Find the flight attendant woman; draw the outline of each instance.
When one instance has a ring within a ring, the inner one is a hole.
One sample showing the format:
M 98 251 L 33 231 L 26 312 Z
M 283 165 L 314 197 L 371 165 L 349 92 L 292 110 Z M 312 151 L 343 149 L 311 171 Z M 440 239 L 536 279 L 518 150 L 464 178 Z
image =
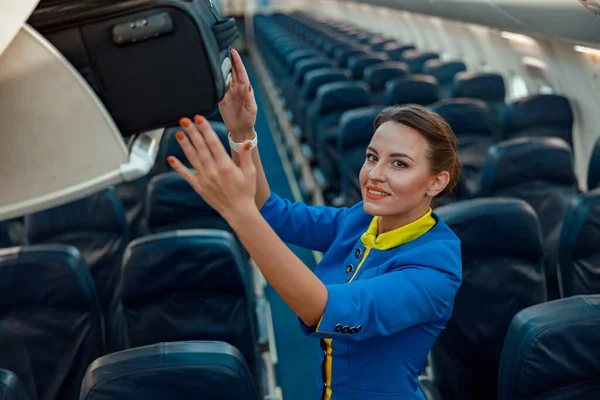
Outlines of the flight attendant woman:
M 231 226 L 268 281 L 299 318 L 302 331 L 308 336 L 320 339 L 319 381 L 314 399 L 332 399 L 375 400 L 424 398 L 418 387 L 418 375 L 434 342 L 450 317 L 456 292 L 461 282 L 460 242 L 447 225 L 432 212 L 431 200 L 446 195 L 454 188 L 459 176 L 456 138 L 447 123 L 437 115 L 419 106 L 390 107 L 383 110 L 375 120 L 376 130 L 365 153 L 365 161 L 360 173 L 363 201 L 350 208 L 339 208 L 292 203 L 271 192 L 261 164 L 254 129 L 257 107 L 249 80 L 238 53 L 232 50 L 235 73 L 232 86 L 220 105 L 222 116 L 231 133 L 232 153 L 230 158 L 207 120 L 197 115 L 194 122 L 184 117 L 180 122 L 186 133 L 178 132 L 178 140 L 196 173 L 191 172 L 177 159 L 169 157 L 170 164 Z M 326 253 L 314 273 L 286 246 L 283 241 Z

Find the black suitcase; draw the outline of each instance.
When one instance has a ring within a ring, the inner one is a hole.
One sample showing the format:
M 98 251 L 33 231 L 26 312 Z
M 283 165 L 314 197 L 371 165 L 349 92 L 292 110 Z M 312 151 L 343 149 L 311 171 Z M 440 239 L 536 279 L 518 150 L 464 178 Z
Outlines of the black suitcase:
M 231 74 L 230 45 L 239 35 L 234 19 L 221 19 L 211 0 L 138 0 L 120 1 L 98 0 L 42 0 L 27 22 L 54 45 L 80 73 L 98 95 L 124 136 L 130 135 L 175 124 L 180 117 L 212 113 L 226 92 Z M 56 99 L 60 102 L 60 92 Z

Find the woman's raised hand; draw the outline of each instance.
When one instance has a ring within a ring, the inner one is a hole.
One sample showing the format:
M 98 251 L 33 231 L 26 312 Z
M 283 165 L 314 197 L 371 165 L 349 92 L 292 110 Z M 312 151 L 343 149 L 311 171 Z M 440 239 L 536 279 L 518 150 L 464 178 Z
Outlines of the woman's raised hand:
M 187 118 L 181 118 L 180 123 L 187 135 L 180 131 L 176 132 L 176 137 L 195 173 L 191 171 L 177 159 L 173 156 L 168 157 L 168 161 L 174 169 L 207 203 L 227 220 L 246 213 L 249 208 L 256 207 L 255 201 L 256 185 L 256 169 L 252 159 L 250 141 L 246 141 L 240 150 L 240 167 L 236 165 L 225 149 L 221 141 L 207 120 L 200 116 L 196 115 L 193 122 Z
M 220 113 L 226 126 L 230 130 L 232 138 L 235 142 L 242 142 L 247 139 L 254 139 L 254 128 L 257 112 L 257 105 L 251 85 L 245 68 L 238 52 L 234 49 L 231 49 L 231 56 L 233 67 L 231 84 L 224 97 L 219 104 Z

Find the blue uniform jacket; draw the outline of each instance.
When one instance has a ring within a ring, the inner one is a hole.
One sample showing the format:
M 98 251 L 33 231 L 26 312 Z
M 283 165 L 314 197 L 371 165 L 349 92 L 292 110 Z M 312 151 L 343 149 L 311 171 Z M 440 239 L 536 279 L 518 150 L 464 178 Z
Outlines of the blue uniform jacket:
M 373 247 L 366 246 L 361 239 L 374 219 L 364 211 L 362 201 L 349 209 L 293 203 L 272 194 L 260 211 L 263 216 L 284 242 L 326 253 L 314 272 L 328 288 L 328 299 L 323 317 L 317 327 L 310 327 L 300 322 L 303 332 L 310 337 L 320 338 L 319 369 L 315 399 L 352 400 L 424 399 L 418 387 L 418 375 L 425 362 L 430 349 L 451 315 L 454 299 L 462 278 L 460 241 L 447 225 L 434 214 L 430 215 L 437 221 L 433 227 L 417 238 L 401 245 L 386 249 L 372 240 L 367 242 Z

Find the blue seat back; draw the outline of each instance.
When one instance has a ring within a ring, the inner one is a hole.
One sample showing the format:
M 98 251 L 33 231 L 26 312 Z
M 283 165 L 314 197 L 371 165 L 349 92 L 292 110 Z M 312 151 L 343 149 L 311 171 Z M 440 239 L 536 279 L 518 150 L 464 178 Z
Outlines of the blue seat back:
M 30 400 L 30 396 L 19 378 L 15 374 L 8 370 L 4 369 L 0 369 L 0 400 Z
M 333 82 L 321 86 L 317 91 L 315 102 L 314 113 L 311 117 L 316 117 L 340 111 L 344 111 L 355 108 L 364 106 L 369 104 L 368 92 L 369 88 L 364 82 Z
M 236 400 L 240 399 L 259 400 L 258 394 L 247 366 L 238 350 L 232 346 L 222 342 L 198 341 L 161 343 L 123 351 L 105 356 L 95 361 L 88 369 L 82 385 L 80 400 L 97 400 L 101 399 L 124 400 L 193 399 L 214 400 Z
M 600 137 L 595 143 L 594 147 L 591 154 L 588 171 L 588 178 L 587 182 L 588 190 L 594 189 L 600 187 Z
M 425 106 L 439 101 L 439 87 L 436 79 L 432 76 L 417 74 L 412 74 L 403 76 L 399 78 L 395 78 L 387 82 L 385 89 L 385 104 L 390 105 L 417 104 Z
M 563 139 L 538 137 L 536 138 L 521 138 L 504 141 L 491 146 L 483 169 L 481 183 L 481 196 L 507 196 L 519 198 L 528 202 L 535 210 L 539 218 L 544 240 L 545 262 L 549 299 L 558 298 L 558 282 L 557 271 L 559 238 L 564 216 L 569 203 L 578 190 L 570 146 Z
M 434 76 L 437 80 L 440 87 L 442 98 L 450 97 L 454 78 L 456 74 L 467 70 L 466 63 L 459 61 L 443 61 L 439 59 L 432 59 L 425 62 L 422 73 Z
M 318 54 L 312 50 L 302 49 L 303 50 L 298 50 L 291 52 L 286 55 L 286 66 L 288 75 L 292 75 L 294 73 L 297 63 L 304 59 L 306 59 L 318 56 Z
M 353 185 L 353 181 L 358 176 L 366 157 L 366 151 L 375 130 L 374 125 L 374 120 L 383 108 L 380 106 L 370 106 L 347 111 L 341 116 L 339 123 L 340 137 L 338 143 L 338 154 L 342 164 L 339 169 L 340 173 L 340 185 L 341 193 L 349 204 L 353 204 L 361 200 L 362 196 L 358 197 Z
M 514 314 L 527 307 L 546 301 L 545 284 L 542 263 L 543 253 L 539 223 L 534 210 L 524 201 L 512 198 L 486 198 L 468 200 L 440 207 L 436 211 L 438 215 L 455 233 L 461 241 L 463 268 L 463 281 L 455 299 L 452 316 L 432 348 L 431 355 L 436 387 L 443 398 L 478 399 L 492 399 L 496 397 L 498 369 L 504 338 Z
M 403 59 L 400 61 L 404 61 L 408 65 L 411 72 L 414 73 L 422 73 L 425 63 L 429 60 L 435 59 L 439 58 L 439 54 L 432 52 L 425 52 L 417 50 L 408 50 L 402 54 Z
M 566 211 L 564 221 L 560 235 L 559 260 L 561 291 L 562 297 L 567 297 L 580 294 L 600 294 L 600 187 L 589 192 L 580 194 L 573 199 Z
M 96 292 L 96 286 L 85 260 L 75 247 L 64 245 L 38 245 L 12 248 L 0 250 L 0 351 L 0 365 L 16 374 L 24 384 L 33 399 L 56 400 L 77 400 L 81 381 L 86 367 L 104 352 L 105 348 L 102 314 Z
M 256 330 L 252 307 L 253 282 L 250 269 L 240 247 L 232 234 L 219 230 L 183 230 L 150 235 L 131 242 L 124 257 L 122 269 L 121 302 L 126 329 L 125 348 L 137 347 L 156 343 L 186 340 L 219 340 L 229 343 L 239 349 L 253 372 L 258 376 L 260 363 L 257 352 Z
M 331 68 L 331 62 L 326 59 L 320 58 L 308 58 L 299 61 L 296 65 L 296 69 L 294 73 L 294 79 L 293 77 L 294 84 L 299 90 L 302 86 L 306 75 L 309 71 L 321 68 Z
M 350 58 L 348 62 L 348 67 L 351 72 L 351 77 L 356 80 L 362 79 L 365 68 L 372 65 L 376 65 L 390 60 L 389 56 L 384 53 L 368 53 L 364 55 L 357 55 Z
M 300 96 L 303 101 L 310 101 L 314 99 L 319 88 L 323 85 L 334 82 L 348 81 L 348 75 L 343 70 L 336 68 L 322 68 L 309 71 L 305 76 Z
M 384 46 L 382 51 L 388 54 L 393 60 L 400 61 L 404 61 L 404 53 L 408 51 L 416 49 L 414 45 L 408 44 L 393 43 L 389 43 Z
M 406 64 L 401 62 L 393 61 L 384 62 L 369 66 L 364 69 L 363 79 L 370 87 L 371 91 L 376 92 L 384 90 L 387 83 L 390 80 L 404 76 L 410 73 Z
M 498 379 L 499 385 L 498 400 L 526 399 L 546 400 L 555 399 L 600 399 L 600 313 L 600 295 L 589 295 L 566 298 L 533 306 L 519 312 L 514 318 L 506 336 Z
M 572 136 L 573 116 L 569 100 L 563 96 L 551 94 L 539 94 L 516 100 L 510 103 L 506 117 L 505 128 L 506 137 L 510 138 L 521 137 L 557 137 L 562 139 L 573 147 Z
M 95 282 L 100 303 L 104 317 L 109 348 L 113 345 L 110 340 L 114 328 L 111 320 L 114 310 L 114 298 L 119 279 L 120 264 L 125 247 L 130 240 L 130 235 L 124 207 L 114 188 L 109 188 L 95 194 L 57 207 L 25 216 L 25 224 L 29 244 L 58 244 L 71 245 L 77 248 L 86 261 Z M 114 321 L 118 325 L 120 321 Z

